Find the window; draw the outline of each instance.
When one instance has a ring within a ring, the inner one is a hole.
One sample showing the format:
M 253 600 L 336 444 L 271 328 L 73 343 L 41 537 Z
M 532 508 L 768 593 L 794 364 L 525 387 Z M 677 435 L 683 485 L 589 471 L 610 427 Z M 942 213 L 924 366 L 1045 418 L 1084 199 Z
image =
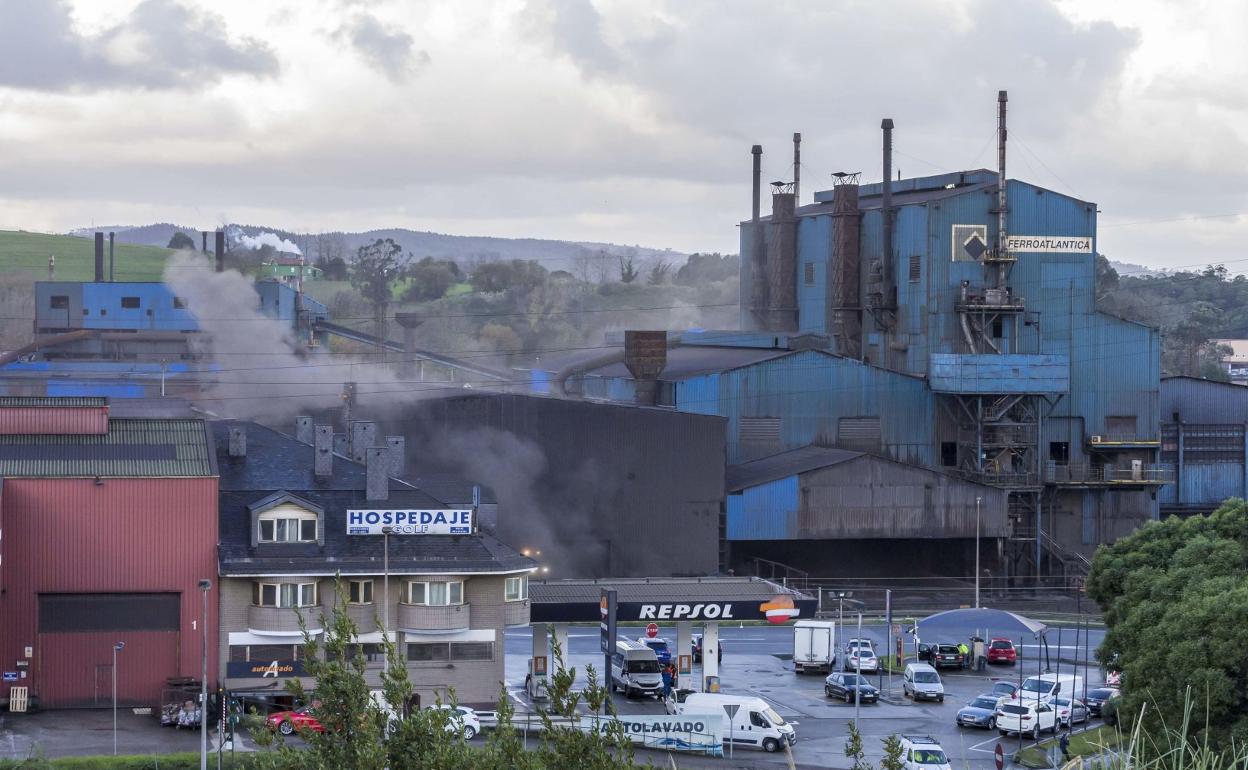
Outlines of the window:
M 1069 442 L 1050 442 L 1049 455 L 1050 461 L 1060 465 L 1065 465 L 1069 464 Z
M 67 295 L 52 295 L 50 298 L 50 308 L 55 309 L 68 309 L 69 305 L 69 299 Z
M 263 513 L 258 517 L 258 542 L 292 543 L 297 542 L 315 542 L 317 538 L 317 514 L 287 505 L 276 510 Z
M 173 309 L 185 309 L 187 306 L 187 302 L 185 298 L 175 296 L 173 299 Z
M 443 642 L 436 643 L 407 643 L 407 659 L 411 662 L 445 662 L 449 660 L 449 643 Z
M 461 661 L 491 661 L 494 657 L 493 648 L 494 642 L 450 642 L 450 653 L 452 660 Z
M 262 583 L 258 582 L 253 584 L 253 604 L 258 606 L 286 608 L 315 606 L 317 602 L 317 587 L 315 582 L 303 583 Z
M 371 604 L 373 601 L 373 580 L 351 580 L 349 583 L 349 594 L 348 601 L 352 604 Z
M 815 284 L 815 264 L 812 262 L 806 262 L 804 265 L 804 285 L 808 287 L 813 287 Z
M 505 601 L 520 601 L 527 598 L 528 579 L 526 575 L 519 577 L 515 577 L 507 578 L 505 584 Z
M 762 714 L 757 712 L 750 712 L 750 721 L 753 726 L 764 728 L 767 728 L 771 726 L 770 724 Z
M 921 257 L 918 255 L 913 255 L 909 257 L 909 283 L 919 283 L 921 279 Z
M 1003 323 L 1002 319 L 998 317 L 992 322 L 992 338 L 999 338 L 1003 337 Z
M 363 658 L 366 663 L 379 663 L 384 661 L 385 657 L 385 653 L 383 645 L 376 643 L 364 643 L 362 644 L 349 644 L 345 646 L 345 652 L 347 660 L 351 660 L 358 656 Z M 332 660 L 337 659 L 326 650 L 326 660 Z
M 300 645 L 252 645 L 244 649 L 248 649 L 248 656 L 247 660 L 254 661 L 293 660 L 301 657 Z
M 228 660 L 231 662 L 247 662 L 248 647 L 245 645 L 231 645 L 229 648 L 229 656 Z
M 463 581 L 438 581 L 434 582 L 418 581 L 410 581 L 407 585 L 407 603 L 415 605 L 440 606 L 448 606 L 463 604 Z
M 140 306 L 140 298 L 135 296 L 130 296 L 126 297 L 122 297 L 120 301 L 122 309 L 138 309 Z
M 941 464 L 945 467 L 957 467 L 957 446 L 956 442 L 941 442 Z

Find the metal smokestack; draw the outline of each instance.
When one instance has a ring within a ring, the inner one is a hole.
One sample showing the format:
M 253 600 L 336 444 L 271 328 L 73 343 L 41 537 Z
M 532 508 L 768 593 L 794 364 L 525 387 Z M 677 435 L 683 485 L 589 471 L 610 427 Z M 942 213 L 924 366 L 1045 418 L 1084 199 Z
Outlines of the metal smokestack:
M 883 134 L 883 177 L 881 207 L 882 237 L 882 253 L 881 266 L 883 279 L 882 284 L 882 306 L 886 308 L 893 306 L 893 248 L 892 243 L 893 237 L 891 195 L 892 169 L 892 133 L 894 126 L 892 119 L 886 117 L 881 123 Z
M 104 232 L 96 232 L 94 235 L 94 278 L 95 282 L 103 282 L 104 278 Z
M 215 245 L 216 251 L 215 258 L 216 272 L 224 272 L 225 242 L 225 234 L 223 230 L 217 230 L 215 234 Z
M 110 231 L 108 235 L 109 247 L 109 282 L 114 282 L 114 249 L 115 233 Z
M 753 185 L 752 194 L 752 223 L 757 226 L 760 216 L 761 176 L 761 161 L 762 149 L 761 145 L 753 145 L 751 150 L 753 157 L 753 162 L 752 181 Z
M 997 249 L 999 259 L 1004 259 L 1007 253 L 1007 234 L 1006 215 L 1007 211 L 1006 188 L 1006 156 L 1007 126 L 1006 122 L 1008 97 L 1006 90 L 1000 90 L 998 96 L 998 183 L 997 187 L 998 221 L 998 238 Z M 998 261 L 995 287 L 1000 288 L 1004 285 L 1006 262 Z
M 208 251 L 208 235 L 207 231 L 201 231 L 201 252 L 206 254 Z
M 762 149 L 761 145 L 752 145 L 753 162 L 752 181 L 753 185 L 752 203 L 751 233 L 749 238 L 750 258 L 750 279 L 748 287 L 743 284 L 742 292 L 748 291 L 748 303 L 750 328 L 767 329 L 768 293 L 767 256 L 760 218 L 761 174 L 761 161 Z
M 793 134 L 794 154 L 794 178 L 793 189 L 796 205 L 800 206 L 800 154 L 801 134 L 796 132 Z

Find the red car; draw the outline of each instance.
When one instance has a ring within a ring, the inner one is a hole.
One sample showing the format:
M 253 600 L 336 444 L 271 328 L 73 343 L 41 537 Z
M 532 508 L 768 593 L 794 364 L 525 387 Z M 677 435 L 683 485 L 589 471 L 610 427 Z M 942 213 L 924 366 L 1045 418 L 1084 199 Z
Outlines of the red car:
M 1017 659 L 1017 651 L 1011 640 L 1000 638 L 992 638 L 988 644 L 986 656 L 989 663 L 1007 663 L 1012 665 L 1016 663 Z
M 317 732 L 324 732 L 325 727 L 315 718 L 312 706 L 306 706 L 298 710 L 277 712 L 269 715 L 266 719 L 266 725 L 271 730 L 275 730 L 286 736 L 292 735 L 299 730 L 311 730 Z

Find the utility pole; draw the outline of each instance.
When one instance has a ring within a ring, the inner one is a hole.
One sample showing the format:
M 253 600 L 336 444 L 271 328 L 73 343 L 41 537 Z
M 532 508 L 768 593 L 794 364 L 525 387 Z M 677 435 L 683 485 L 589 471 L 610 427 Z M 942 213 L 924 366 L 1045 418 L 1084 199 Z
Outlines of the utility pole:
M 201 665 L 202 669 L 201 690 L 200 725 L 201 740 L 200 755 L 200 770 L 207 770 L 207 739 L 208 705 L 207 701 L 208 673 L 208 598 L 213 583 L 208 579 L 201 579 L 198 584 L 202 594 L 202 642 Z
M 118 752 L 117 739 L 117 653 L 123 649 L 126 643 L 119 641 L 113 645 L 112 687 L 113 729 L 113 755 L 116 756 Z
M 975 597 L 974 608 L 980 609 L 980 520 L 982 497 L 976 497 L 976 518 L 975 541 Z
M 391 640 L 389 633 L 390 627 L 389 618 L 390 610 L 389 587 L 388 546 L 388 537 L 394 529 L 390 526 L 382 526 L 383 538 L 383 635 L 388 644 Z M 383 676 L 389 672 L 389 654 L 387 654 L 383 662 Z M 407 708 L 405 703 L 402 708 Z M 392 709 L 395 704 L 391 704 Z
M 855 679 L 856 683 L 855 688 L 855 714 L 854 721 L 855 729 L 857 729 L 859 724 L 859 716 L 863 682 L 861 672 L 861 646 L 857 647 L 858 653 L 855 659 L 856 665 Z M 858 612 L 857 637 L 860 646 L 862 637 L 862 614 Z

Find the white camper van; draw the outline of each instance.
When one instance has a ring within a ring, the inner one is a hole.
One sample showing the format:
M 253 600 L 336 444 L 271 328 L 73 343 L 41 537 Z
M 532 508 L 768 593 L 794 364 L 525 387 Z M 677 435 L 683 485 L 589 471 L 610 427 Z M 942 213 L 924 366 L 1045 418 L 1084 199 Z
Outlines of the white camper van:
M 796 674 L 802 674 L 808 671 L 831 672 L 836 661 L 835 622 L 812 620 L 798 620 L 794 626 L 794 646 L 793 659 Z
M 628 698 L 637 695 L 648 695 L 661 698 L 663 687 L 660 667 L 655 651 L 644 644 L 626 641 L 617 641 L 616 650 L 611 659 L 611 689 L 623 690 Z
M 733 745 L 760 748 L 768 752 L 775 752 L 786 744 L 793 745 L 797 739 L 794 725 L 785 721 L 766 701 L 757 697 L 718 693 L 706 693 L 696 692 L 688 695 L 677 713 L 704 714 L 718 713 L 723 715 L 723 731 L 724 741 Z

